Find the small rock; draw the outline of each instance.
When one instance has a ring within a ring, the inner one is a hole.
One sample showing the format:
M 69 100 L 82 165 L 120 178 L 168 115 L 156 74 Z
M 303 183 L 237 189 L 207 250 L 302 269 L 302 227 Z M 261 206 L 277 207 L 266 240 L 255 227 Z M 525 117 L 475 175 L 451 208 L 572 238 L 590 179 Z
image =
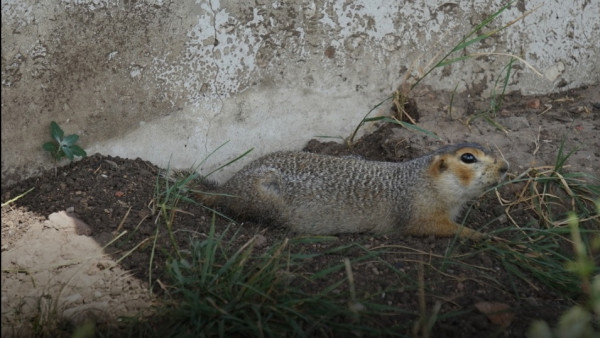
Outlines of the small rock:
M 150 210 L 146 209 L 142 209 L 138 212 L 138 216 L 141 218 L 149 217 L 151 214 Z
M 498 114 L 503 117 L 507 117 L 512 115 L 512 112 L 508 110 L 504 109 L 502 109 Z
M 539 99 L 531 99 L 526 103 L 526 107 L 530 109 L 539 109 L 541 105 L 541 103 Z
M 508 304 L 497 302 L 479 302 L 474 304 L 477 309 L 484 314 L 493 324 L 498 325 L 505 327 L 508 327 L 513 320 L 515 315 L 511 308 Z
M 522 116 L 513 116 L 505 118 L 500 121 L 499 121 L 502 125 L 511 130 L 514 131 L 526 128 L 529 128 L 530 124 L 526 117 Z
M 491 266 L 493 263 L 489 256 L 485 255 L 481 255 L 480 258 L 481 261 L 484 266 Z
M 105 158 L 104 162 L 115 168 L 118 168 L 119 166 L 116 162 L 106 159 Z
M 263 247 L 267 244 L 267 240 L 266 237 L 261 234 L 257 234 L 256 236 L 255 234 L 254 241 L 255 247 L 259 248 Z
M 48 223 L 56 229 L 60 230 L 73 232 L 79 235 L 91 236 L 92 232 L 91 228 L 84 222 L 76 217 L 73 213 L 69 214 L 63 210 L 59 212 L 55 212 L 48 216 Z
M 78 293 L 76 293 L 67 297 L 63 300 L 65 302 L 62 304 L 66 305 L 80 301 L 80 300 L 84 298 Z
M 499 224 L 506 224 L 508 222 L 508 218 L 506 214 L 503 214 L 499 216 L 497 220 L 498 220 Z
M 494 216 L 498 217 L 499 216 L 503 215 L 505 212 L 505 210 L 503 206 L 499 205 L 493 208 L 493 212 Z
M 123 289 L 121 287 L 117 286 L 113 286 L 110 290 L 109 292 L 110 296 L 114 297 L 122 294 L 123 293 Z
M 539 221 L 536 219 L 530 216 L 528 218 L 528 223 L 527 221 L 528 226 L 529 226 L 535 229 L 539 229 L 540 227 Z
M 66 309 L 63 313 L 63 317 L 67 319 L 74 324 L 78 324 L 82 323 L 87 320 L 95 321 L 101 318 L 109 318 L 108 312 L 109 306 L 108 302 L 93 302 L 93 303 L 81 305 Z
M 354 301 L 350 301 L 349 304 L 349 308 L 352 312 L 356 312 L 355 313 L 364 311 L 366 308 L 362 303 Z

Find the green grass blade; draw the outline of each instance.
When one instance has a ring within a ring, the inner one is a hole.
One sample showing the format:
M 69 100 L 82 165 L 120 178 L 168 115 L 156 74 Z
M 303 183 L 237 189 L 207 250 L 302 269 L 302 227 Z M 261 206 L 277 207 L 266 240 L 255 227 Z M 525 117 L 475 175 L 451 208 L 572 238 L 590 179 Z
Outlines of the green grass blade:
M 402 126 L 403 127 L 417 131 L 439 140 L 440 139 L 442 139 L 434 133 L 420 127 L 416 125 L 393 118 L 385 116 L 381 116 L 379 117 L 367 118 L 363 121 L 366 122 L 370 122 L 379 121 L 397 124 Z
M 479 30 L 487 25 L 514 3 L 514 1 L 511 1 L 494 13 L 489 16 L 476 26 L 453 48 L 440 59 L 436 64 L 431 67 L 410 86 L 411 91 L 415 87 L 436 68 L 446 65 L 447 64 L 443 64 L 448 57 L 452 54 L 459 51 L 464 49 L 472 44 L 492 35 L 505 28 L 513 24 L 510 23 L 498 29 L 486 34 L 481 35 L 471 40 L 466 40 L 468 39 Z
M 1 204 L 1 207 L 3 207 L 12 203 L 23 197 L 36 188 L 34 187 L 31 188 L 23 193 Z
M 232 160 L 212 171 L 205 175 L 204 177 L 207 177 L 216 172 L 228 166 L 242 158 L 255 149 L 253 147 L 242 154 L 238 156 Z
M 446 66 L 451 64 L 469 59 L 473 57 L 472 55 L 465 55 L 467 56 L 463 56 L 455 58 L 444 60 L 445 61 L 440 61 L 437 65 L 437 67 L 441 67 Z
M 199 168 L 202 164 L 203 164 L 214 154 L 223 147 L 231 141 L 228 141 L 230 140 L 226 141 L 220 145 L 208 154 L 198 165 Z
M 366 113 L 361 121 L 356 127 L 353 132 L 348 139 L 347 144 L 351 146 L 353 144 L 354 138 L 358 132 L 358 131 L 362 125 L 366 122 L 368 116 L 376 109 L 382 105 L 386 102 L 394 98 L 392 97 L 394 96 L 390 96 L 385 99 L 377 104 Z

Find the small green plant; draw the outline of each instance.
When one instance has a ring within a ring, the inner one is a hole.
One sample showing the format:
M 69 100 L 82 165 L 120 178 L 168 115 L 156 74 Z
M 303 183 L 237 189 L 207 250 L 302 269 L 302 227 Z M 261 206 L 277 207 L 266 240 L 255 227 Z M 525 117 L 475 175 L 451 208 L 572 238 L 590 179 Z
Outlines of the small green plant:
M 82 157 L 86 157 L 87 153 L 79 146 L 75 144 L 79 139 L 78 135 L 74 134 L 64 137 L 64 132 L 55 121 L 52 121 L 50 126 L 51 132 L 51 136 L 53 140 L 45 143 L 42 146 L 44 150 L 48 151 L 56 162 L 60 161 L 64 156 L 73 162 L 75 156 Z
M 580 278 L 582 291 L 586 297 L 586 303 L 576 305 L 561 315 L 555 329 L 551 329 L 549 325 L 544 321 L 533 321 L 526 335 L 531 338 L 554 337 L 560 338 L 565 337 L 577 337 L 584 338 L 598 337 L 600 334 L 598 323 L 600 316 L 600 275 L 594 275 L 595 270 L 595 262 L 592 253 L 600 248 L 600 236 L 596 236 L 591 243 L 592 249 L 590 252 L 582 240 L 579 225 L 579 220 L 575 213 L 570 213 L 568 218 L 575 254 L 575 260 L 567 262 L 566 267 L 567 270 Z M 596 203 L 598 212 L 600 213 L 600 199 Z

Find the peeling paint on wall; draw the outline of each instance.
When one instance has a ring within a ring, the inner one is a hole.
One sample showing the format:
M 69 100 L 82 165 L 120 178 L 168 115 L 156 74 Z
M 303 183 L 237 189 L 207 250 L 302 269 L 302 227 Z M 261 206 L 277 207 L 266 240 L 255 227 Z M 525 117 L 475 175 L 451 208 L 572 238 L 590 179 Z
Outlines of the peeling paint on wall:
M 227 97 L 246 88 L 254 74 L 256 54 L 260 45 L 259 40 L 250 28 L 262 22 L 262 17 L 255 12 L 253 20 L 246 23 L 242 23 L 230 15 L 226 9 L 219 8 L 219 4 L 217 0 L 213 3 L 201 3 L 201 7 L 204 13 L 198 17 L 197 24 L 186 33 L 186 40 L 182 56 L 176 65 L 172 65 L 167 59 L 155 57 L 153 61 L 153 69 L 155 78 L 159 81 L 163 81 L 168 86 L 183 87 L 187 95 L 187 100 L 196 108 L 200 107 L 202 103 Z

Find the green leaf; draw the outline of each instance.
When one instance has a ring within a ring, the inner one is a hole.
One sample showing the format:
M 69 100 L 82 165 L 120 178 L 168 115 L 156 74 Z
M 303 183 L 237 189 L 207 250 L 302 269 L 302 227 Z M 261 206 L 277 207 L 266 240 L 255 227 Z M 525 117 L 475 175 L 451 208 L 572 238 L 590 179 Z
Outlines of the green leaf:
M 68 136 L 63 139 L 62 144 L 64 146 L 71 146 L 75 144 L 79 138 L 79 136 L 74 134 Z
M 73 152 L 71 151 L 70 147 L 63 147 L 62 149 L 65 155 L 68 159 L 72 161 L 74 158 Z
M 72 145 L 70 148 L 70 149 L 75 156 L 84 157 L 88 156 L 87 155 L 87 153 L 82 148 L 77 145 Z
M 42 146 L 44 150 L 54 154 L 55 153 L 59 150 L 58 149 L 56 143 L 52 142 L 48 142 L 44 143 L 43 146 Z
M 62 148 L 61 150 L 59 150 L 56 154 L 55 152 L 54 158 L 55 156 L 55 160 L 59 161 L 61 158 L 66 156 L 64 151 L 63 150 Z
M 56 122 L 52 121 L 51 124 L 51 135 L 56 141 L 60 143 L 64 135 L 64 133 L 62 129 L 60 128 Z
M 487 38 L 497 32 L 495 31 L 491 32 L 489 32 L 485 34 L 480 35 L 472 39 L 459 44 L 451 52 L 455 52 L 466 48 L 471 45 L 484 39 Z
M 212 174 L 224 168 L 238 160 L 245 156 L 249 153 L 255 149 L 253 148 L 252 148 L 248 150 L 234 159 L 221 166 L 216 169 L 205 175 L 203 176 L 207 177 Z

